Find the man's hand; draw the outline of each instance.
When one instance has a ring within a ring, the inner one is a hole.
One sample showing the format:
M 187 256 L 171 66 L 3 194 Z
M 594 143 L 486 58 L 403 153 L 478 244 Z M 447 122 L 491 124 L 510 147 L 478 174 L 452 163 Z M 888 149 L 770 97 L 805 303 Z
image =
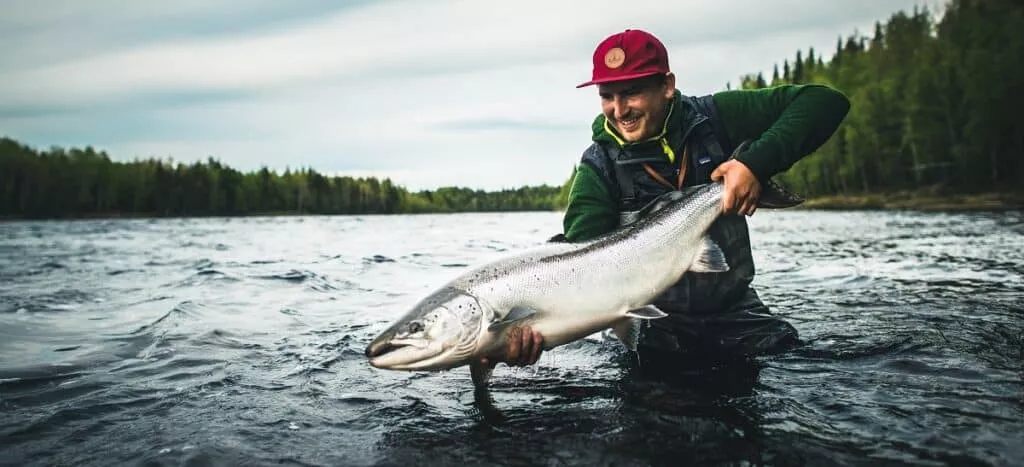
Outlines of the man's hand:
M 542 352 L 543 339 L 539 333 L 531 330 L 529 327 L 518 327 L 511 330 L 509 334 L 509 346 L 503 360 L 495 358 L 483 357 L 480 362 L 493 369 L 498 363 L 503 361 L 510 366 L 522 366 L 531 365 L 537 362 Z
M 723 199 L 723 212 L 730 215 L 735 213 L 753 216 L 761 190 L 761 184 L 747 166 L 738 160 L 733 159 L 723 163 L 714 170 L 709 178 L 714 181 L 723 180 L 725 191 Z

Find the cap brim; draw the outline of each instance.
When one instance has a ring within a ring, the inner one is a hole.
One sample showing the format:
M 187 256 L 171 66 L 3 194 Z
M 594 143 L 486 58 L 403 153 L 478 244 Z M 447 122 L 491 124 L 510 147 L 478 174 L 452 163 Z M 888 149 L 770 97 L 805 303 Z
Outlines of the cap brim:
M 621 75 L 591 80 L 577 85 L 576 88 L 580 88 L 593 85 L 613 82 L 624 81 L 661 74 L 663 73 L 659 71 L 650 71 L 646 72 L 636 73 L 625 75 Z

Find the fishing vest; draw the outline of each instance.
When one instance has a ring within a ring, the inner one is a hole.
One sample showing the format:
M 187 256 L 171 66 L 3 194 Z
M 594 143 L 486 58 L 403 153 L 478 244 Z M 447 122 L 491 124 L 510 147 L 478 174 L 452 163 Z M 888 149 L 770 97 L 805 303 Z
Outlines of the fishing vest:
M 745 215 L 729 215 L 718 218 L 709 229 L 709 235 L 723 250 L 731 270 L 721 273 L 688 273 L 653 303 L 668 313 L 683 313 L 702 314 L 727 309 L 744 295 L 754 275 L 748 228 Z M 657 158 L 637 156 L 613 144 L 595 142 L 584 152 L 581 162 L 590 166 L 599 174 L 617 202 L 620 215 L 619 227 L 637 222 L 647 205 L 660 195 L 674 189 L 661 184 L 643 168 L 645 163 L 665 180 L 673 182 L 678 178 L 678 169 L 664 156 Z M 683 96 L 678 111 L 683 112 L 683 147 L 672 149 L 680 160 L 685 152 L 688 173 L 685 187 L 710 182 L 710 176 L 716 167 L 727 160 L 734 149 L 723 126 L 719 124 L 717 109 L 710 95 L 698 97 Z

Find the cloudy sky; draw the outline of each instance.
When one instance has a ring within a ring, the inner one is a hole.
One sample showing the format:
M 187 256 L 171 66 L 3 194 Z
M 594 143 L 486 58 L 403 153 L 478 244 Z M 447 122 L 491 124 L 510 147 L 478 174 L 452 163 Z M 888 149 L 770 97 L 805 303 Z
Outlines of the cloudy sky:
M 770 78 L 773 65 L 811 46 L 829 56 L 839 35 L 872 32 L 874 22 L 921 4 L 938 11 L 935 1 L 887 0 L 745 0 L 687 1 L 523 0 L 512 2 L 469 0 L 216 0 L 143 1 L 139 0 L 0 0 L 0 133 L 36 147 L 93 145 L 120 161 L 152 156 L 184 161 L 214 157 L 245 172 L 259 168 L 311 167 L 323 173 L 385 176 L 412 189 L 454 185 L 493 189 L 564 181 L 590 140 L 589 124 L 600 108 L 595 88 L 573 88 L 589 78 L 592 49 L 603 37 L 626 28 L 647 29 L 666 42 L 679 88 L 690 94 L 713 93 L 737 82 L 743 73 L 762 71 Z

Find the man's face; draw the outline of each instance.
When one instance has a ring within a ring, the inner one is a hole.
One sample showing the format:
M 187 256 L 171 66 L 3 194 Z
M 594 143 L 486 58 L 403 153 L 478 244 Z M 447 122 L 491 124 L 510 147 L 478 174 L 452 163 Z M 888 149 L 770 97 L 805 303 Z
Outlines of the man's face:
M 661 131 L 667 111 L 668 102 L 672 99 L 675 88 L 674 76 L 670 73 L 664 77 L 660 76 L 640 78 L 626 81 L 600 84 L 598 89 L 602 105 L 602 110 L 608 121 L 627 142 L 636 142 L 652 137 Z

